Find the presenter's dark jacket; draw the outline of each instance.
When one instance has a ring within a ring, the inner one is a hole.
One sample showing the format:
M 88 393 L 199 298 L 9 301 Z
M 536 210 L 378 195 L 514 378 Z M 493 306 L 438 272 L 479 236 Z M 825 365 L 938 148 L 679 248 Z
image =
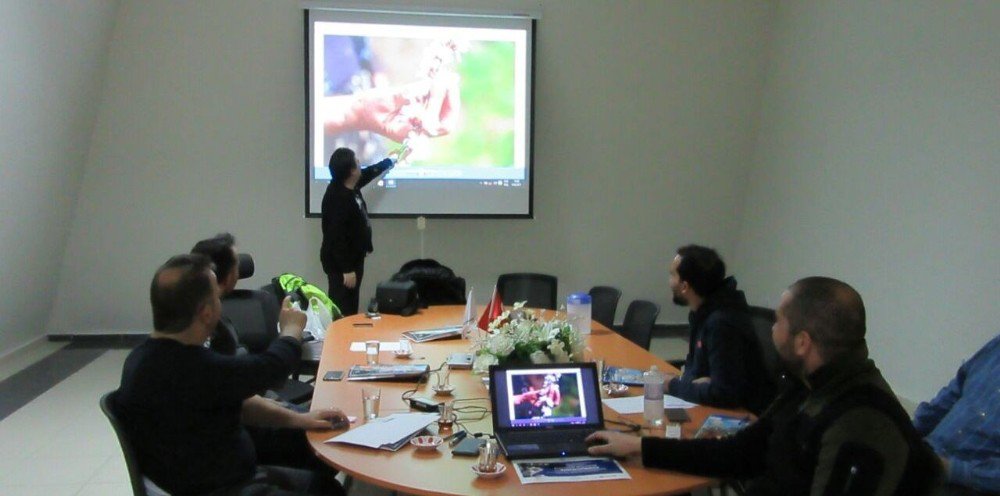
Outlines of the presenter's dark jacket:
M 341 274 L 353 272 L 363 266 L 365 256 L 373 251 L 372 232 L 367 213 L 367 207 L 360 189 L 395 165 L 389 158 L 378 163 L 362 169 L 360 178 L 354 189 L 349 189 L 342 184 L 331 182 L 328 186 L 324 195 L 321 208 L 323 237 L 320 256 L 323 269 L 326 274 Z
M 707 296 L 701 306 L 689 315 L 690 332 L 688 353 L 683 373 L 668 384 L 668 393 L 696 403 L 725 408 L 744 408 L 758 414 L 771 403 L 774 397 L 775 387 L 768 375 L 750 315 L 748 306 L 743 292 L 737 289 L 737 283 L 733 277 L 728 277 L 722 285 Z M 710 378 L 709 382 L 694 382 L 700 378 Z
M 788 378 L 782 393 L 757 421 L 733 436 L 721 439 L 676 440 L 659 438 L 642 438 L 642 457 L 644 465 L 715 477 L 739 478 L 746 481 L 746 495 L 792 495 L 917 496 L 935 494 L 943 480 L 942 467 L 933 452 L 914 429 L 907 415 L 862 346 L 816 370 L 805 382 Z

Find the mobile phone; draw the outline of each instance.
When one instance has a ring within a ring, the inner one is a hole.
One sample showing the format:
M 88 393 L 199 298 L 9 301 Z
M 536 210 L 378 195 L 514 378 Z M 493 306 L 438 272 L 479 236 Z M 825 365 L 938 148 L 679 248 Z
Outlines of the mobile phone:
M 329 371 L 325 373 L 323 377 L 323 381 L 338 381 L 342 380 L 344 375 L 344 371 L 340 370 L 332 370 L 334 371 Z

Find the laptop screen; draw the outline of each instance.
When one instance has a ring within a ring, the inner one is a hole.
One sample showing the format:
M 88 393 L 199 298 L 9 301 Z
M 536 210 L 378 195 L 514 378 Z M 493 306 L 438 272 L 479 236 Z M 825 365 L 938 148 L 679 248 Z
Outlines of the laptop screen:
M 507 367 L 491 366 L 491 385 L 490 390 L 495 429 L 580 427 L 585 426 L 602 427 L 603 421 L 595 366 L 591 363 L 572 363 Z

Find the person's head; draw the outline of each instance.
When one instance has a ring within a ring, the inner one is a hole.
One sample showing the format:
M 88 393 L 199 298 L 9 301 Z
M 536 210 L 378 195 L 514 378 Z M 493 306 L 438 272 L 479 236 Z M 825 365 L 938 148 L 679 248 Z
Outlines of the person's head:
M 150 286 L 150 299 L 152 308 L 154 329 L 165 334 L 177 334 L 198 326 L 207 336 L 216 325 L 221 314 L 220 292 L 210 258 L 199 254 L 186 254 L 172 257 L 156 271 Z
M 702 300 L 724 283 L 726 271 L 726 266 L 715 250 L 697 245 L 688 245 L 679 248 L 676 255 L 671 263 L 669 284 L 673 295 L 673 302 L 679 305 L 691 305 L 693 299 Z
M 791 371 L 798 373 L 810 373 L 818 367 L 842 355 L 865 345 L 866 323 L 865 308 L 860 294 L 848 284 L 835 279 L 824 277 L 809 277 L 797 281 L 784 292 L 776 312 L 776 321 L 772 329 L 772 338 L 780 356 Z
M 223 295 L 230 293 L 235 287 L 239 277 L 239 268 L 234 236 L 229 233 L 220 233 L 213 237 L 199 241 L 191 248 L 191 253 L 203 255 L 209 258 L 214 265 L 214 272 Z
M 347 183 L 349 179 L 356 175 L 360 175 L 360 168 L 354 151 L 348 148 L 342 148 L 335 149 L 330 158 L 329 165 L 329 169 L 332 176 L 332 181 L 337 184 L 343 184 Z

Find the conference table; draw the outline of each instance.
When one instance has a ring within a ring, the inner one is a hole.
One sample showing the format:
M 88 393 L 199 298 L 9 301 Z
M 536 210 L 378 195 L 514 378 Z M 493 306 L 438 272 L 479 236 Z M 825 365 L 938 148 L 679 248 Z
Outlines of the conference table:
M 645 469 L 637 456 L 619 461 L 630 475 L 631 480 L 521 484 L 511 464 L 501 456 L 508 469 L 502 476 L 492 479 L 477 478 L 471 468 L 477 458 L 453 456 L 445 443 L 432 452 L 419 451 L 408 445 L 395 452 L 325 441 L 343 431 L 309 431 L 307 436 L 314 451 L 321 460 L 356 479 L 405 494 L 428 495 L 578 495 L 582 494 L 649 495 L 668 495 L 682 493 L 715 484 L 713 479 L 657 469 Z M 375 320 L 360 314 L 337 320 L 329 328 L 322 348 L 312 405 L 312 410 L 335 407 L 358 419 L 351 429 L 363 424 L 361 387 L 376 385 L 381 388 L 380 416 L 411 411 L 401 394 L 418 386 L 416 395 L 443 401 L 462 400 L 455 405 L 489 407 L 488 393 L 480 376 L 469 370 L 451 370 L 450 383 L 456 387 L 451 396 L 436 396 L 430 387 L 435 383 L 434 377 L 417 386 L 415 380 L 403 382 L 321 381 L 325 372 L 335 370 L 347 371 L 351 366 L 365 363 L 366 353 L 348 351 L 352 342 L 375 340 L 386 342 L 398 341 L 403 331 L 429 329 L 456 325 L 461 322 L 464 306 L 431 306 L 412 316 L 384 315 Z M 588 346 L 595 359 L 603 359 L 606 366 L 623 366 L 644 370 L 655 364 L 662 370 L 676 372 L 674 368 L 659 358 L 594 321 L 591 334 L 587 335 Z M 448 339 L 414 344 L 411 358 L 397 358 L 392 352 L 382 351 L 378 360 L 383 364 L 428 364 L 431 370 L 438 368 L 452 352 L 472 352 L 473 339 Z M 492 416 L 459 412 L 458 421 L 471 433 L 492 433 Z M 714 413 L 741 413 L 699 406 L 688 410 L 692 421 L 682 424 L 682 437 L 692 437 L 707 415 Z M 622 426 L 609 421 L 620 421 L 642 424 L 642 414 L 622 415 L 604 405 L 606 428 L 624 430 Z M 655 431 L 643 428 L 642 435 L 663 435 L 663 428 Z M 545 320 L 554 317 L 555 311 L 538 311 Z M 633 387 L 627 395 L 642 395 L 642 387 Z

